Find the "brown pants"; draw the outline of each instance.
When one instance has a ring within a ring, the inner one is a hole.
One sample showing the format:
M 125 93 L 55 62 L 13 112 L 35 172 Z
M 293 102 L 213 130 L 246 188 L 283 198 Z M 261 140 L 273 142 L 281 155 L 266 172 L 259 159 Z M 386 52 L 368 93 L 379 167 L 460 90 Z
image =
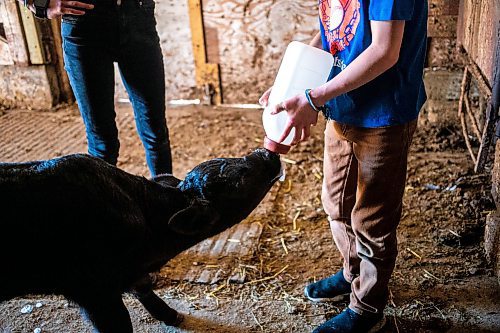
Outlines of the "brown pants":
M 380 128 L 362 128 L 328 121 L 325 134 L 324 177 L 322 199 L 325 211 L 328 215 L 334 240 L 344 260 L 344 276 L 352 285 L 349 308 L 360 314 L 381 313 L 387 303 L 388 291 L 388 283 L 394 268 L 397 254 L 396 229 L 400 220 L 406 178 L 408 150 L 416 127 L 416 120 L 406 124 Z

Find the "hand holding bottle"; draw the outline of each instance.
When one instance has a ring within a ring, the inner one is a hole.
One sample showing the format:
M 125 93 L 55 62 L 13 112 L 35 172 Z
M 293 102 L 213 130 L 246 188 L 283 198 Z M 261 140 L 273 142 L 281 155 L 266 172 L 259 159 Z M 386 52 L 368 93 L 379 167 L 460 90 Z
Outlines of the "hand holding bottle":
M 283 102 L 273 106 L 271 106 L 271 115 L 275 115 L 281 112 L 286 111 L 288 115 L 288 121 L 278 142 L 282 143 L 291 132 L 295 128 L 294 135 L 291 145 L 295 145 L 302 141 L 307 140 L 310 136 L 310 126 L 314 126 L 317 124 L 318 114 L 309 104 L 305 95 L 299 94 Z M 265 107 L 268 105 L 268 101 L 272 88 L 271 86 L 259 99 L 260 104 Z
M 266 106 L 263 115 L 263 124 L 267 135 L 263 145 L 268 149 L 280 153 L 287 153 L 291 146 L 310 137 L 310 126 L 317 124 L 318 110 L 313 104 L 310 88 L 319 87 L 327 81 L 333 63 L 333 59 L 330 54 L 312 46 L 297 42 L 291 42 L 287 48 L 273 86 L 265 92 L 259 100 L 262 105 Z

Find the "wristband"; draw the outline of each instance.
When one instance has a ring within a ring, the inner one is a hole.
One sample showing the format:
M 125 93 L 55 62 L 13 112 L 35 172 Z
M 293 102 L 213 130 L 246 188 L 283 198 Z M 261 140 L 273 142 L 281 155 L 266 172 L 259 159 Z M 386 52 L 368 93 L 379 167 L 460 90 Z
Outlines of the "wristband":
M 309 104 L 314 111 L 319 112 L 323 112 L 325 111 L 325 107 L 323 106 L 318 107 L 314 104 L 310 95 L 311 89 L 306 89 L 305 91 L 305 95 L 307 99 Z

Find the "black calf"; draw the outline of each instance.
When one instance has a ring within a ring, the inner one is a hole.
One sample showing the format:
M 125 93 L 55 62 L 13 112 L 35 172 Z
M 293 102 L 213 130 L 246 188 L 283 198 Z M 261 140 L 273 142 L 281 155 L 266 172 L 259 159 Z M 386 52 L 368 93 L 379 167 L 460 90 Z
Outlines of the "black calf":
M 133 332 L 129 314 L 122 300 L 122 293 L 131 290 L 153 317 L 170 325 L 178 324 L 180 318 L 176 311 L 167 306 L 153 291 L 148 273 L 157 270 L 174 256 L 204 239 L 212 236 L 241 221 L 257 206 L 279 176 L 280 164 L 278 155 L 260 148 L 244 158 L 232 159 L 217 159 L 205 162 L 194 169 L 181 181 L 170 175 L 161 176 L 151 180 L 129 174 L 98 159 L 85 155 L 72 155 L 46 161 L 0 164 L 0 263 L 2 270 L 0 277 L 0 300 L 7 300 L 13 297 L 30 293 L 61 294 L 81 305 L 99 332 Z

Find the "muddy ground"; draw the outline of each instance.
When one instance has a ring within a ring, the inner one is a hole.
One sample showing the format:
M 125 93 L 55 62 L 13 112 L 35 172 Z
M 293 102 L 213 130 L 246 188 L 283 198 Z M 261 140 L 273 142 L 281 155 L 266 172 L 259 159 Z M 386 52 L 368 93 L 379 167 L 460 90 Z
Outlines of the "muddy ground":
M 312 139 L 295 148 L 286 156 L 287 180 L 276 185 L 260 206 L 244 223 L 261 223 L 262 232 L 251 255 L 214 258 L 195 262 L 188 256 L 182 255 L 169 263 L 161 270 L 156 290 L 170 305 L 186 315 L 180 328 L 164 327 L 151 318 L 131 296 L 124 296 L 137 332 L 310 332 L 312 328 L 341 311 L 347 304 L 311 304 L 301 295 L 305 284 L 336 272 L 342 266 L 339 254 L 333 244 L 320 199 L 324 120 L 314 130 Z M 390 286 L 391 298 L 386 310 L 388 322 L 383 332 L 500 332 L 500 291 L 492 270 L 485 261 L 482 248 L 482 238 L 486 214 L 495 209 L 490 196 L 490 169 L 483 174 L 475 174 L 457 125 L 452 121 L 430 123 L 422 118 L 414 140 L 409 163 L 409 176 L 405 194 L 403 215 L 398 234 L 400 253 Z M 259 111 L 193 106 L 169 109 L 168 117 L 174 160 L 174 174 L 181 178 L 198 163 L 214 157 L 240 156 L 261 145 L 263 135 Z M 85 150 L 83 127 L 75 107 L 71 106 L 53 112 L 37 113 L 12 110 L 0 116 L 0 161 L 16 161 L 47 158 Z M 60 297 L 32 295 L 0 303 L 0 332 L 91 332 L 90 326 L 82 320 L 77 306 Z M 117 113 L 122 145 L 119 166 L 132 173 L 147 175 L 142 147 L 135 133 L 130 107 L 122 105 Z M 228 276 L 239 274 L 238 282 L 224 278 L 213 284 L 203 284 L 170 279 L 179 268 L 187 266 L 215 267 Z M 44 243 L 41 239 L 39 244 L 32 244 L 34 251 Z

